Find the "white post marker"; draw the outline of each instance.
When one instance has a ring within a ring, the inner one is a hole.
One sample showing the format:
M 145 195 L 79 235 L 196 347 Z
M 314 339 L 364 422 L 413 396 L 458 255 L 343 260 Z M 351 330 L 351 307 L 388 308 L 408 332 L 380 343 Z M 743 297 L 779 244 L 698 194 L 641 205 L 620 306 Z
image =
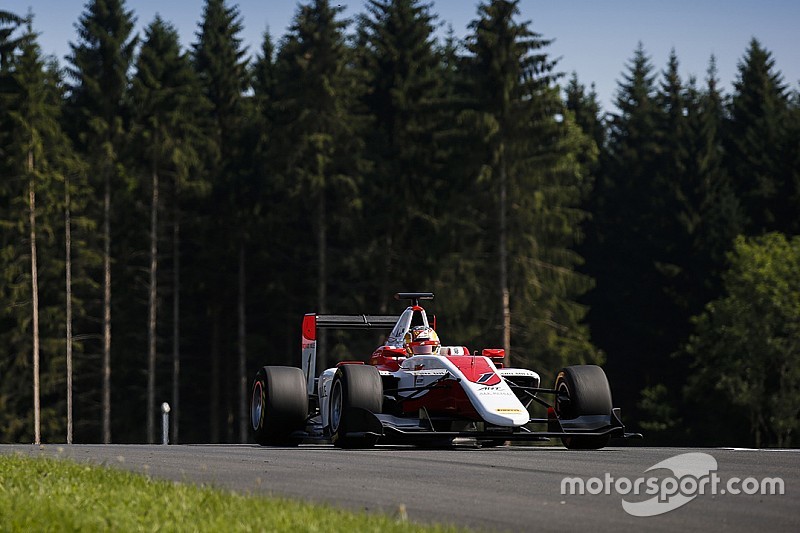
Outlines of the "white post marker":
M 169 442 L 169 413 L 171 409 L 169 404 L 167 402 L 163 402 L 161 406 L 162 416 L 162 444 L 166 446 Z

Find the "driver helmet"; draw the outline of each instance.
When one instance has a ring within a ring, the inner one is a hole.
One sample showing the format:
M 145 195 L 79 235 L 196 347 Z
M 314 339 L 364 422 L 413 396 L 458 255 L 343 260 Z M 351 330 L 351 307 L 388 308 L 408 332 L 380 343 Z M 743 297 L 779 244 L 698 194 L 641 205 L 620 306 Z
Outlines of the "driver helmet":
M 408 331 L 404 338 L 404 346 L 409 356 L 418 355 L 435 355 L 439 353 L 440 343 L 437 333 L 432 328 L 425 326 L 415 326 Z

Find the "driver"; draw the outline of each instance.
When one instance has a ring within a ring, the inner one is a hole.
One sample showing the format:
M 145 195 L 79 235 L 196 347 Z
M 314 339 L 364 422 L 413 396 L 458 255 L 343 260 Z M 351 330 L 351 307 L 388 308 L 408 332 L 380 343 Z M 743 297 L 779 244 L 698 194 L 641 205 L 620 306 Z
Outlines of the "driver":
M 416 355 L 437 355 L 441 345 L 437 334 L 432 328 L 425 326 L 414 326 L 406 334 L 404 338 L 404 346 L 409 357 Z

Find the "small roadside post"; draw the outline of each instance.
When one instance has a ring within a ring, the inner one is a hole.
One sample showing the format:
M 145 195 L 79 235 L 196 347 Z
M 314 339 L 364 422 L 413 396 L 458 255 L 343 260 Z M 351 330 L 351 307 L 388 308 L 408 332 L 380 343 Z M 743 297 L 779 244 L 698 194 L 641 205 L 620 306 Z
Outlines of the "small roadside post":
M 169 445 L 169 413 L 171 409 L 170 406 L 167 402 L 163 402 L 161 406 L 162 416 L 162 445 Z

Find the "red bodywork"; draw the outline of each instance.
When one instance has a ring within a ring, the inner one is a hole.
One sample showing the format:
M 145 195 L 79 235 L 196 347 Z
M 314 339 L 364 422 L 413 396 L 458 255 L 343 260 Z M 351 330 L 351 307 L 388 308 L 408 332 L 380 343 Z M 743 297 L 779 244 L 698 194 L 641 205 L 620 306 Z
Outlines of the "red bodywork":
M 379 346 L 372 355 L 368 364 L 378 367 L 378 370 L 383 371 L 395 372 L 399 370 L 401 364 L 406 358 L 407 353 L 405 349 L 385 346 Z
M 474 420 L 482 420 L 459 383 L 452 381 L 446 381 L 441 384 L 417 397 L 406 400 L 402 404 L 402 412 L 407 413 L 415 413 L 424 407 L 431 416 L 439 415 L 456 416 Z M 446 356 L 449 360 L 463 372 L 465 377 L 474 383 L 482 383 L 488 386 L 499 384 L 501 378 L 491 368 L 484 358 L 468 356 Z M 369 364 L 377 367 L 379 371 L 398 372 L 402 363 L 407 359 L 406 352 L 403 348 L 380 346 L 371 356 Z M 424 366 L 414 366 L 414 370 L 422 370 Z M 465 353 L 470 353 L 465 348 Z

